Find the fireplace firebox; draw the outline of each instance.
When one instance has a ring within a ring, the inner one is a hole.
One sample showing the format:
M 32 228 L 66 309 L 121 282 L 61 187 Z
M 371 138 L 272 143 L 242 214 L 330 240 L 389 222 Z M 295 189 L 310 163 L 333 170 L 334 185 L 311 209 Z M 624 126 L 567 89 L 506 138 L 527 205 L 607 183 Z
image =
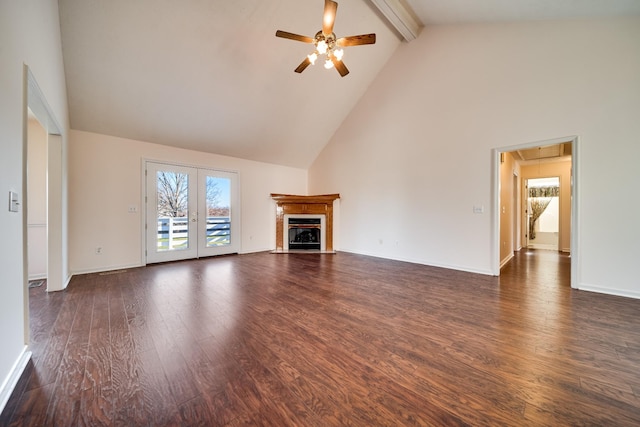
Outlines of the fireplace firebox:
M 321 250 L 321 218 L 304 218 L 288 217 L 288 229 L 289 249 L 310 249 Z

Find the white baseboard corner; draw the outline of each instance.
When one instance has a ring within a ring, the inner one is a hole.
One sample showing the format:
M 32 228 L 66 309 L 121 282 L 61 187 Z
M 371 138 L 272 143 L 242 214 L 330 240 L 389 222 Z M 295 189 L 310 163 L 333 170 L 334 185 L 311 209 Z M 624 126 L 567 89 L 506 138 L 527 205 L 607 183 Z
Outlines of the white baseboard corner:
M 499 268 L 501 269 L 510 261 L 514 258 L 514 253 L 512 252 L 506 257 L 501 262 Z
M 3 411 L 9 399 L 28 363 L 31 358 L 32 354 L 28 346 L 25 345 L 23 350 L 13 366 L 7 377 L 0 387 L 0 414 Z

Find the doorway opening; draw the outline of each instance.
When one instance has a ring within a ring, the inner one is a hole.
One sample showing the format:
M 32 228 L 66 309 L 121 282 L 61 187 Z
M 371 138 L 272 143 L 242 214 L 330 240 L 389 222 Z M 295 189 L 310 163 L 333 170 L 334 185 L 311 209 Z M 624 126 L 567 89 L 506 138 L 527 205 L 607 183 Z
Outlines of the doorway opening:
M 494 172 L 493 193 L 493 219 L 492 267 L 494 276 L 499 276 L 501 267 L 507 264 L 515 253 L 523 248 L 556 250 L 568 254 L 571 261 L 571 287 L 577 287 L 577 269 L 580 255 L 576 237 L 579 217 L 577 198 L 579 181 L 577 173 L 579 158 L 578 137 L 573 136 L 494 149 L 493 157 Z M 531 180 L 533 187 L 546 188 L 537 191 L 537 199 L 550 199 L 538 217 L 534 220 L 532 213 L 532 201 L 529 195 L 528 184 Z M 557 185 L 533 179 L 552 178 L 558 180 Z
M 67 285 L 70 279 L 67 266 L 66 239 L 67 232 L 66 215 L 66 180 L 63 163 L 65 158 L 61 128 L 28 66 L 24 64 L 24 79 L 27 95 L 27 105 L 24 111 L 24 119 L 27 123 L 30 110 L 44 130 L 46 151 L 46 207 L 46 277 L 47 291 L 56 291 L 63 290 Z M 23 256 L 25 268 L 25 289 L 27 288 L 29 259 L 28 250 L 28 237 L 29 190 L 28 183 L 29 179 L 28 132 L 23 139 L 23 186 L 24 190 L 23 229 L 24 252 Z M 24 303 L 28 304 L 28 292 Z M 28 316 L 24 321 L 28 322 Z M 28 306 L 25 309 L 28 313 Z
M 24 339 L 26 346 L 30 344 L 29 309 L 29 278 L 46 277 L 46 292 L 63 290 L 69 282 L 67 263 L 66 244 L 66 178 L 64 174 L 64 152 L 62 130 L 46 99 L 29 67 L 25 64 L 23 68 L 23 83 L 27 101 L 23 111 L 23 118 L 26 131 L 23 136 L 22 177 L 23 197 L 22 220 L 24 304 Z M 37 148 L 30 150 L 29 138 L 34 136 L 38 138 Z M 24 364 L 29 357 L 25 352 Z M 30 118 L 33 123 L 30 129 Z M 34 250 L 40 254 L 33 254 Z
M 559 250 L 559 241 L 558 241 L 560 217 L 560 181 L 559 177 L 550 177 L 548 178 L 535 178 L 527 179 L 525 185 L 525 189 L 527 201 L 526 216 L 527 224 L 525 232 L 527 247 L 534 249 Z
M 29 108 L 28 113 L 27 138 L 27 189 L 26 193 L 27 201 L 27 264 L 29 287 L 35 287 L 42 286 L 47 277 L 47 251 L 48 247 L 47 228 L 47 131 Z

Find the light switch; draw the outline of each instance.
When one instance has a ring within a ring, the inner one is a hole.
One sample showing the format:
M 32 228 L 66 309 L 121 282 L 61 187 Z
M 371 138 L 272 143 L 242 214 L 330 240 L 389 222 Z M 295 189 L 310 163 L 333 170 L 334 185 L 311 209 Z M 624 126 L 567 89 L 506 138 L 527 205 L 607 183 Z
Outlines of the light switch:
M 19 212 L 19 207 L 20 203 L 19 200 L 18 193 L 10 190 L 9 195 L 9 211 L 12 212 Z
M 480 205 L 474 205 L 473 208 L 473 213 L 477 214 L 481 214 L 484 213 L 484 206 Z

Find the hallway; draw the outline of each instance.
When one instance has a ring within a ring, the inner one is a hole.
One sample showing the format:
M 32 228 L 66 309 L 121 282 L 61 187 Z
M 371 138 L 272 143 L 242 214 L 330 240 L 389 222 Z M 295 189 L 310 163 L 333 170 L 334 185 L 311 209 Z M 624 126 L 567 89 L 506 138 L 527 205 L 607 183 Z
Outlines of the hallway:
M 501 285 L 513 285 L 526 287 L 528 283 L 535 283 L 538 288 L 547 291 L 552 291 L 558 289 L 566 289 L 570 288 L 571 276 L 571 259 L 569 254 L 557 251 L 526 248 L 522 248 L 520 251 L 516 251 L 513 258 L 501 269 L 500 278 Z

